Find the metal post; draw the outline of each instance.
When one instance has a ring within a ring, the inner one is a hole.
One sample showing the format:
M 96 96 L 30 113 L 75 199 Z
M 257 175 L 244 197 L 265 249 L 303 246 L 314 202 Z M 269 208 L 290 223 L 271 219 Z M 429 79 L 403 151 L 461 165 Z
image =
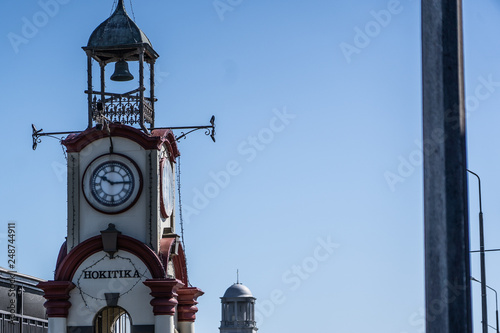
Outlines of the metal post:
M 493 288 L 487 285 L 486 286 L 487 288 L 491 290 L 495 293 L 496 307 L 496 332 L 499 333 L 500 333 L 499 323 L 498 310 L 498 296 L 497 291 Z M 471 277 L 471 280 L 475 281 L 481 284 L 482 284 L 482 282 L 478 280 L 473 277 Z
M 468 214 L 466 158 L 462 38 L 462 0 L 422 0 L 422 47 L 423 95 L 424 178 L 425 257 L 426 315 L 426 333 L 472 333 L 469 251 L 469 237 Z
M 477 177 L 478 181 L 479 191 L 479 225 L 480 247 L 480 259 L 481 281 L 481 289 L 482 311 L 482 319 L 483 333 L 487 333 L 488 329 L 487 303 L 486 286 L 487 288 L 486 279 L 485 266 L 484 231 L 483 216 L 482 207 L 481 184 L 480 176 L 470 170 L 466 170 L 470 173 Z
M 101 95 L 101 102 L 102 114 L 98 115 L 101 116 L 106 115 L 106 105 L 105 98 L 106 100 L 105 91 L 105 66 L 106 66 L 105 62 L 100 62 L 100 75 Z
M 140 85 L 139 97 L 140 101 L 139 106 L 139 121 L 141 129 L 147 134 L 149 134 L 149 132 L 146 128 L 144 122 L 144 49 L 142 48 L 140 49 L 139 58 L 139 87 Z
M 152 111 L 152 121 L 150 125 L 150 128 L 154 128 L 155 124 L 155 60 L 153 59 L 150 64 L 150 99 Z
M 89 53 L 87 56 L 87 66 L 88 94 L 88 129 L 92 128 L 93 122 L 93 117 L 92 98 L 93 97 L 92 92 L 93 88 L 92 83 L 92 59 Z
M 496 332 L 499 333 L 500 333 L 499 323 L 498 306 L 498 298 L 497 291 L 495 289 L 491 288 L 495 293 L 496 305 Z
M 486 285 L 490 290 L 494 291 L 495 295 L 496 305 L 496 332 L 499 333 L 500 333 L 499 325 L 498 308 L 498 298 L 497 291 L 491 287 Z

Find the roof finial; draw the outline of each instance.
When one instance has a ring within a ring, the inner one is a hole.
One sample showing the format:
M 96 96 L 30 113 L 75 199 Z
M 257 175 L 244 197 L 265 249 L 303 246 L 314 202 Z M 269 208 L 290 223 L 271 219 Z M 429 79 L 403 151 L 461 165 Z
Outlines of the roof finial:
M 237 284 L 239 284 L 239 269 L 237 269 Z
M 113 10 L 112 8 L 112 13 L 114 12 L 121 11 L 127 12 L 126 11 L 125 6 L 123 0 L 118 0 L 116 7 L 112 6 L 114 7 L 114 11 Z M 116 3 L 116 0 L 113 2 Z
M 126 9 L 124 2 L 124 0 L 118 0 L 118 5 L 117 3 L 116 11 L 121 11 L 127 15 L 128 15 Z M 136 21 L 135 16 L 134 10 L 133 9 L 132 0 L 130 0 L 130 7 L 132 14 L 133 19 L 134 23 Z

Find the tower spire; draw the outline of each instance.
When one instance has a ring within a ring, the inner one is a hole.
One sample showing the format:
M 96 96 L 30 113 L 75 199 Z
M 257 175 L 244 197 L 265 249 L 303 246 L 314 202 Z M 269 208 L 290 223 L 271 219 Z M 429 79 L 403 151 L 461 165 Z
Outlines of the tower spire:
M 239 284 L 239 269 L 237 269 L 237 284 Z
M 111 15 L 115 14 L 115 13 L 120 11 L 126 14 L 126 8 L 123 0 L 118 0 L 116 7 L 112 7 L 111 14 Z M 113 6 L 116 1 L 117 0 L 115 0 L 113 4 Z

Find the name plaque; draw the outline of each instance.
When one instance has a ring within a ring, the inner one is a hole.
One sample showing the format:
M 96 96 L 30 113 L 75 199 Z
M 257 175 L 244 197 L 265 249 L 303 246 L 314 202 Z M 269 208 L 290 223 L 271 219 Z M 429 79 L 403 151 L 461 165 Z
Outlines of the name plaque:
M 141 276 L 137 269 L 132 274 L 132 270 L 105 270 L 107 271 L 102 270 L 96 271 L 85 270 L 81 273 L 83 273 L 83 279 L 104 279 L 127 278 L 140 278 Z

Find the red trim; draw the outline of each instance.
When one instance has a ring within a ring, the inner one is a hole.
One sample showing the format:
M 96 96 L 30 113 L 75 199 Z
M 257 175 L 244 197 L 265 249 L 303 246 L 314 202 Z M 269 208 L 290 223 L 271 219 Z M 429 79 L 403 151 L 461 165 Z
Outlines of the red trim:
M 201 289 L 194 287 L 187 288 L 182 288 L 177 291 L 178 295 L 178 305 L 177 309 L 178 313 L 178 322 L 194 322 L 196 319 L 196 313 L 198 312 L 198 308 L 195 306 L 198 304 L 197 299 L 198 297 L 203 295 L 205 293 Z
M 150 303 L 153 307 L 153 311 L 154 315 L 175 315 L 175 308 L 178 303 L 177 299 L 177 290 L 185 285 L 181 281 L 174 279 L 150 279 L 142 282 L 151 289 L 150 295 L 154 297 Z
M 165 142 L 171 151 L 173 160 L 180 155 L 176 143 L 175 137 L 170 129 L 158 130 L 154 130 L 149 136 L 140 130 L 126 125 L 110 123 L 109 126 L 109 133 L 104 130 L 97 130 L 95 127 L 76 134 L 71 134 L 64 140 L 62 142 L 66 147 L 68 152 L 79 152 L 94 141 L 111 136 L 127 138 L 137 143 L 147 150 L 155 149 L 160 150 L 161 147 Z
M 151 135 L 167 139 L 164 141 L 166 144 L 167 149 L 169 152 L 169 157 L 172 163 L 175 163 L 175 159 L 179 156 L 180 156 L 180 153 L 177 146 L 177 142 L 173 133 L 170 129 L 161 129 L 157 130 L 153 130 Z
M 160 249 L 159 251 L 161 260 L 164 267 L 167 267 L 169 259 L 170 259 L 170 252 L 173 244 L 175 240 L 175 238 L 163 238 L 161 239 L 160 240 Z
M 65 257 L 66 257 L 67 253 L 67 240 L 66 242 L 65 240 L 60 249 L 56 263 L 56 271 Z
M 72 282 L 68 281 L 44 281 L 46 282 L 41 282 L 36 286 L 44 291 L 44 296 L 47 300 L 44 304 L 44 306 L 47 310 L 47 315 L 52 318 L 56 317 L 65 318 L 68 316 L 68 311 L 72 304 L 68 301 L 70 297 L 69 293 L 75 286 Z
M 173 255 L 173 260 L 174 268 L 176 276 L 177 279 L 181 280 L 184 285 L 188 285 L 188 277 L 186 263 L 185 254 L 181 244 L 179 244 L 178 255 L 174 256 Z
M 87 258 L 93 254 L 103 250 L 102 239 L 100 235 L 91 238 L 81 243 L 72 249 L 57 268 L 55 274 L 55 281 L 71 281 L 75 272 L 78 268 Z M 150 272 L 153 278 L 165 278 L 165 270 L 158 256 L 148 247 L 143 243 L 131 237 L 123 235 L 119 235 L 117 245 L 118 249 L 127 251 L 135 255 L 142 260 Z

